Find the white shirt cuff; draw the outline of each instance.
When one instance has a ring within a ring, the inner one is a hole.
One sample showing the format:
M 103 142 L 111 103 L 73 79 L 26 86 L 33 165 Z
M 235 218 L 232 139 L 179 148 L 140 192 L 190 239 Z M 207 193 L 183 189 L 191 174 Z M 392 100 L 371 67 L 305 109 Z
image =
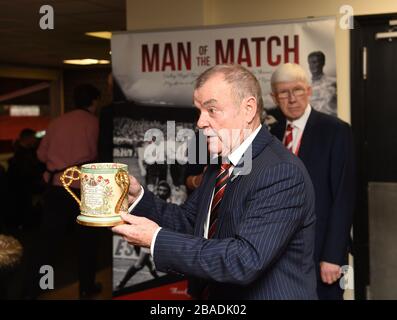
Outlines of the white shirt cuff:
M 150 248 L 150 251 L 153 258 L 154 256 L 154 247 L 156 239 L 158 234 L 161 229 L 161 227 L 158 227 L 155 232 L 153 236 Z
M 135 201 L 128 209 L 128 213 L 132 213 L 131 212 L 138 204 L 142 198 L 144 194 L 144 190 L 142 186 L 141 187 L 141 192 L 137 199 Z

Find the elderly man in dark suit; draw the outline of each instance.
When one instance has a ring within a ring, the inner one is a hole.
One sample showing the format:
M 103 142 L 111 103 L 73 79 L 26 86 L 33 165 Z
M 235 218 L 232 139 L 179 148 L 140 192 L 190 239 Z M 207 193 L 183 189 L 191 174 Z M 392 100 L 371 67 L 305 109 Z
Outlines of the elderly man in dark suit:
M 206 134 L 209 153 L 223 159 L 221 164 L 209 164 L 200 185 L 182 206 L 167 203 L 142 188 L 135 178 L 131 177 L 129 196 L 130 208 L 133 215 L 123 215 L 126 224 L 114 227 L 113 231 L 122 235 L 131 243 L 150 248 L 157 269 L 161 271 L 182 273 L 190 277 L 189 292 L 194 298 L 213 299 L 317 299 L 313 257 L 315 220 L 314 213 L 314 193 L 311 181 L 301 161 L 285 149 L 279 141 L 270 134 L 265 126 L 261 126 L 262 100 L 260 85 L 252 73 L 238 65 L 218 65 L 207 70 L 197 79 L 194 92 L 194 102 L 200 113 L 197 125 Z
M 277 68 L 271 77 L 272 95 L 282 114 L 277 124 L 270 131 L 281 140 L 285 146 L 302 160 L 306 167 L 312 180 L 315 191 L 316 234 L 315 249 L 315 259 L 317 271 L 318 283 L 317 293 L 320 299 L 343 299 L 343 290 L 338 280 L 341 276 L 341 267 L 347 264 L 350 239 L 350 233 L 355 196 L 355 175 L 353 155 L 352 133 L 349 125 L 335 117 L 324 114 L 312 109 L 309 103 L 312 90 L 302 67 L 296 64 L 288 63 Z

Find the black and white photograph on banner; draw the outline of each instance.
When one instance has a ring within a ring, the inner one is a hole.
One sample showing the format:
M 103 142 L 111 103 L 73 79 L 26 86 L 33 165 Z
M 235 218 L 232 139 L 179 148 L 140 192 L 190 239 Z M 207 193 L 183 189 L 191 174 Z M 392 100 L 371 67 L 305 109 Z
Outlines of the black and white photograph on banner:
M 257 78 L 261 85 L 264 104 L 264 109 L 271 112 L 276 107 L 271 96 L 270 79 L 272 73 L 278 65 L 289 62 L 299 64 L 305 69 L 313 87 L 313 94 L 311 102 L 316 110 L 336 116 L 337 112 L 336 99 L 336 60 L 334 40 L 335 36 L 335 20 L 323 18 L 304 21 L 294 21 L 256 25 L 217 27 L 207 29 L 148 32 L 131 32 L 114 34 L 112 38 L 112 57 L 114 75 L 127 99 L 144 104 L 157 104 L 165 107 L 169 105 L 185 105 L 191 103 L 191 95 L 195 77 L 210 66 L 223 63 L 238 63 L 248 68 Z M 132 56 L 127 52 L 137 52 Z M 170 41 L 164 39 L 176 39 Z
M 185 201 L 190 191 L 186 185 L 186 181 L 189 175 L 195 174 L 203 165 L 193 163 L 194 161 L 188 162 L 188 148 L 196 137 L 195 124 L 195 114 L 192 108 L 178 108 L 181 117 L 178 121 L 170 120 L 162 120 L 168 111 L 162 108 L 160 113 L 156 108 L 145 106 L 139 109 L 142 111 L 116 115 L 113 120 L 113 161 L 128 165 L 129 174 L 134 176 L 143 186 L 168 203 L 181 204 Z M 115 296 L 136 291 L 143 291 L 158 286 L 159 281 L 165 280 L 167 274 L 157 271 L 149 249 L 131 245 L 118 235 L 113 235 L 113 291 Z
M 311 83 L 312 91 L 312 95 L 310 101 L 312 107 L 316 110 L 333 116 L 337 116 L 337 94 L 336 79 L 335 75 L 332 75 L 324 73 L 324 69 L 326 62 L 326 57 L 323 51 L 312 51 L 308 56 L 308 62 L 309 66 Z
M 152 121 L 141 120 L 137 120 L 126 118 L 114 118 L 114 135 L 113 139 L 114 149 L 114 158 L 119 160 L 124 163 L 128 164 L 130 170 L 130 174 L 137 178 L 140 183 L 167 202 L 182 204 L 186 198 L 187 194 L 185 183 L 187 171 L 187 147 L 188 141 L 179 135 L 177 136 L 167 133 L 167 123 L 156 120 Z M 169 131 L 175 131 L 176 135 L 184 129 L 190 129 L 193 133 L 194 123 L 168 121 L 168 125 Z M 169 188 L 168 192 L 164 193 L 163 188 Z

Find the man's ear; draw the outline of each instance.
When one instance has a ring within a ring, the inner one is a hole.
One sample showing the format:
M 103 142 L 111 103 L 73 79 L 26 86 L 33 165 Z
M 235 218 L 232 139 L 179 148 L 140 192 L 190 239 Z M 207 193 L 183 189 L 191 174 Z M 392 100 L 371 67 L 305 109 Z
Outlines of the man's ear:
M 244 100 L 244 108 L 245 116 L 247 123 L 251 123 L 255 116 L 257 112 L 257 101 L 255 97 L 251 96 Z

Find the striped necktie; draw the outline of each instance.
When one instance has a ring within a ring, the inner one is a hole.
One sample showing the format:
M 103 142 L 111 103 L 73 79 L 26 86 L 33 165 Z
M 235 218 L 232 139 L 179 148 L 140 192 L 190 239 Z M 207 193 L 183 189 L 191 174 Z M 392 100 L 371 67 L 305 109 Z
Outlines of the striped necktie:
M 221 164 L 219 172 L 216 178 L 216 180 L 213 199 L 211 205 L 210 215 L 210 219 L 208 233 L 208 239 L 213 237 L 216 231 L 216 227 L 218 218 L 218 213 L 220 205 L 225 189 L 226 185 L 228 181 L 229 173 L 229 169 L 231 166 L 231 164 Z
M 292 152 L 293 152 L 293 126 L 290 124 L 288 124 L 285 132 L 284 141 L 284 146 L 289 150 Z

